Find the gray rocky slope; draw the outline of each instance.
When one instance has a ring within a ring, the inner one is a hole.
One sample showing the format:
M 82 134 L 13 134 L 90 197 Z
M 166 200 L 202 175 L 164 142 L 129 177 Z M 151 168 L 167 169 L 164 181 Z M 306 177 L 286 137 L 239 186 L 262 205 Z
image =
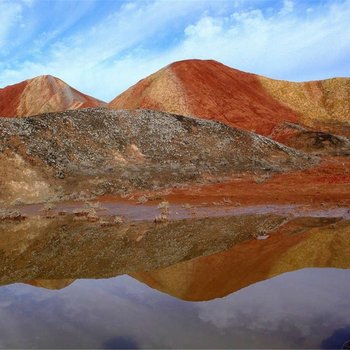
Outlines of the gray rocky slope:
M 81 196 L 93 196 L 111 193 L 121 193 L 141 189 L 156 190 L 160 188 L 177 186 L 186 183 L 215 181 L 223 177 L 245 172 L 266 173 L 281 172 L 309 167 L 315 163 L 317 159 L 271 140 L 253 133 L 232 128 L 217 122 L 147 110 L 115 111 L 102 108 L 91 108 L 42 115 L 23 119 L 0 119 L 0 201 L 8 203 L 17 199 L 26 202 L 38 202 L 56 198 L 77 198 Z

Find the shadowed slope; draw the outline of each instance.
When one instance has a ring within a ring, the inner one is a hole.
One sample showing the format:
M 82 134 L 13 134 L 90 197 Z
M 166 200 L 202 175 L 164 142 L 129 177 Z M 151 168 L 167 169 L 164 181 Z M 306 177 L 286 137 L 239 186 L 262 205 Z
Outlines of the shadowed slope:
M 332 79 L 320 82 L 296 83 L 274 80 L 233 69 L 213 60 L 187 60 L 173 63 L 139 82 L 117 97 L 109 103 L 109 107 L 116 109 L 124 108 L 128 109 L 145 108 L 197 116 L 202 118 L 219 120 L 229 125 L 253 131 L 265 135 L 269 135 L 274 127 L 282 122 L 286 121 L 325 128 L 329 130 L 337 129 L 337 132 L 347 126 L 350 130 L 349 118 L 350 102 L 350 79 Z
M 13 85 L 0 89 L 0 117 L 13 117 L 17 116 L 21 117 L 35 115 L 41 113 L 63 111 L 69 109 L 75 109 L 89 107 L 95 107 L 104 105 L 105 103 L 82 93 L 71 87 L 61 80 L 55 77 L 49 75 L 41 76 Z

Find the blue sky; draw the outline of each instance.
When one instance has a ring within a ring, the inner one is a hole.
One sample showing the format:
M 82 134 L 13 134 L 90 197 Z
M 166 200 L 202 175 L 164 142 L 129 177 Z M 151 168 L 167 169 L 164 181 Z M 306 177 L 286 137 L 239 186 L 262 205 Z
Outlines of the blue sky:
M 38 75 L 49 74 L 57 76 L 83 92 L 108 101 L 139 80 L 173 61 L 191 58 L 215 59 L 235 68 L 279 79 L 299 80 L 312 80 L 338 76 L 350 76 L 350 0 L 317 1 L 285 0 L 218 0 L 214 1 L 186 0 L 177 1 L 165 0 L 132 1 L 100 0 L 0 0 L 0 88 Z

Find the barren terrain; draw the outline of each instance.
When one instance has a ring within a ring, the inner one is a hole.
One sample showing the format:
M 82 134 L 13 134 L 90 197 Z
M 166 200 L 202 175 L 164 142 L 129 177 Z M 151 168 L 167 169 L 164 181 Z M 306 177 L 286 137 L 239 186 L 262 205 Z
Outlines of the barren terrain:
M 175 63 L 146 78 L 116 98 L 105 109 L 103 102 L 80 93 L 56 78 L 44 76 L 0 90 L 0 154 L 0 236 L 1 284 L 20 282 L 51 289 L 65 288 L 79 278 L 101 278 L 128 274 L 152 287 L 182 299 L 194 301 L 208 300 L 226 295 L 249 285 L 285 272 L 306 267 L 324 267 L 349 268 L 350 168 L 349 79 L 333 79 L 325 81 L 304 83 L 281 82 L 234 70 L 214 61 L 189 60 Z

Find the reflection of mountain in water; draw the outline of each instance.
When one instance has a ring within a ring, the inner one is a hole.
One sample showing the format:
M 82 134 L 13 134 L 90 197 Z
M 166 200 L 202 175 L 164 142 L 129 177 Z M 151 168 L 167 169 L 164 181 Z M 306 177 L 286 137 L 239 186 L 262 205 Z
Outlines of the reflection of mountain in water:
M 279 234 L 273 235 L 268 239 L 263 241 L 253 240 L 236 245 L 228 250 L 212 255 L 197 258 L 154 271 L 133 273 L 132 276 L 152 287 L 182 299 L 194 301 L 210 300 L 218 297 L 222 297 L 247 286 L 283 273 L 309 267 L 327 267 L 350 268 L 350 221 L 334 222 L 330 219 L 308 218 L 294 219 L 282 227 Z
M 55 280 L 59 279 L 96 278 L 110 277 L 122 274 L 138 271 L 148 271 L 166 267 L 170 265 L 204 255 L 209 255 L 229 248 L 236 244 L 253 238 L 261 232 L 276 230 L 284 222 L 285 218 L 273 215 L 266 215 L 260 216 L 248 215 L 239 217 L 191 219 L 172 221 L 162 224 L 155 224 L 151 222 L 129 222 L 121 224 L 108 225 L 80 220 L 76 220 L 72 217 L 59 217 L 54 219 L 30 218 L 20 222 L 0 221 L 0 283 L 4 284 L 35 279 Z
M 192 219 L 173 221 L 161 225 L 149 222 L 127 223 L 109 226 L 83 221 L 78 221 L 70 217 L 51 219 L 30 218 L 22 222 L 0 222 L 0 284 L 6 284 L 25 281 L 36 286 L 53 289 L 63 288 L 79 278 L 105 278 L 127 273 L 152 287 L 185 300 L 207 300 L 224 296 L 249 285 L 285 272 L 308 267 L 327 267 L 350 268 L 350 221 L 330 218 L 298 218 L 294 219 L 271 215 L 246 215 L 239 217 Z M 271 235 L 267 240 L 255 240 L 261 234 Z

